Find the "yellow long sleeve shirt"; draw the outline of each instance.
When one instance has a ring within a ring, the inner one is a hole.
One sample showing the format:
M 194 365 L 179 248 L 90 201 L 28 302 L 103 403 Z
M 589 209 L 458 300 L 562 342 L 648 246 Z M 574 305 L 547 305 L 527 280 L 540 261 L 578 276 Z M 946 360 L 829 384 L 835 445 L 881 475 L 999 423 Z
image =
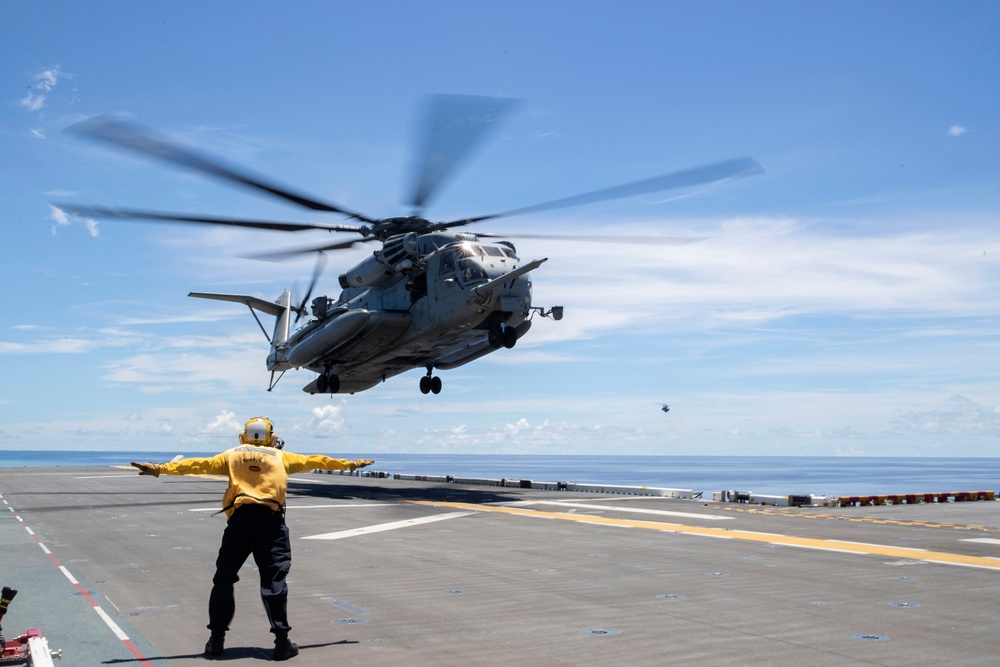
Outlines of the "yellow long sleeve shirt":
M 284 511 L 286 497 L 287 475 L 314 469 L 333 470 L 350 470 L 353 462 L 321 455 L 303 455 L 263 446 L 241 445 L 209 458 L 190 458 L 159 465 L 160 474 L 175 475 L 202 474 L 228 475 L 229 485 L 222 500 L 223 508 L 228 517 L 240 506 L 246 503 L 263 504 L 277 511 Z

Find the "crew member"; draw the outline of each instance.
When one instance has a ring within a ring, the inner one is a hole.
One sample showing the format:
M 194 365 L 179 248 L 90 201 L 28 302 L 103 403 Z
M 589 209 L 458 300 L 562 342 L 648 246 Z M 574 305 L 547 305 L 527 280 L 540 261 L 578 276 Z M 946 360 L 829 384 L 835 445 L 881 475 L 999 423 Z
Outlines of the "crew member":
M 260 575 L 260 592 L 275 641 L 273 660 L 285 661 L 298 654 L 298 646 L 287 638 L 290 630 L 287 615 L 287 577 L 291 563 L 289 532 L 284 519 L 288 474 L 315 469 L 352 471 L 372 464 L 373 460 L 361 459 L 351 461 L 319 455 L 302 455 L 281 450 L 285 443 L 274 434 L 272 422 L 265 417 L 255 417 L 247 421 L 239 438 L 240 446 L 229 449 L 211 458 L 190 458 L 163 464 L 131 462 L 142 475 L 226 474 L 230 481 L 221 503 L 228 518 L 217 560 L 209 602 L 209 623 L 210 637 L 205 647 L 205 656 L 217 657 L 223 654 L 225 636 L 235 612 L 234 584 L 239 580 L 238 571 L 252 553 Z

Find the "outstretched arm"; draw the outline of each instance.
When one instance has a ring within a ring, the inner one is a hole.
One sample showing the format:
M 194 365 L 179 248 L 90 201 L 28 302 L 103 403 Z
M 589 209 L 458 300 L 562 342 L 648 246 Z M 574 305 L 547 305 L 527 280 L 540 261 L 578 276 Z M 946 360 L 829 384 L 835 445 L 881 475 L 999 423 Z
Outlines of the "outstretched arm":
M 373 464 L 374 460 L 366 459 L 347 460 L 343 459 L 336 459 L 323 455 L 301 455 L 287 451 L 283 453 L 286 469 L 289 474 L 315 469 L 328 470 L 348 470 L 352 472 L 360 468 Z
M 164 464 L 144 463 L 132 462 L 131 465 L 139 469 L 139 475 L 149 475 L 157 477 L 161 474 L 172 475 L 203 474 L 227 474 L 227 464 L 224 456 L 220 454 L 210 458 L 188 458 Z

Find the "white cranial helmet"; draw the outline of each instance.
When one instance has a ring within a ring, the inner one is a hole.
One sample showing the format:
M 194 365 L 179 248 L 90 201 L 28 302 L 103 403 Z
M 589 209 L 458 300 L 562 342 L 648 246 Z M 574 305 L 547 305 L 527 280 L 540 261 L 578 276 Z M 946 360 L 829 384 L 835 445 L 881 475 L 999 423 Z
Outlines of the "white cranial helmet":
M 246 422 L 242 433 L 240 434 L 239 439 L 242 444 L 249 444 L 267 446 L 273 446 L 276 439 L 273 433 L 273 425 L 271 421 L 264 417 L 254 417 Z

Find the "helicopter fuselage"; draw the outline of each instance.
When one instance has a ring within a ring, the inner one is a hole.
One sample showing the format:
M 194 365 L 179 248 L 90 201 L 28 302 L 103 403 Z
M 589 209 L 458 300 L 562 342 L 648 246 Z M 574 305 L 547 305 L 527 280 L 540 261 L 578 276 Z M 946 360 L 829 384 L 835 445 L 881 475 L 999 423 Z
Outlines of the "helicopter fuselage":
M 417 367 L 427 368 L 427 380 L 420 383 L 424 393 L 440 391 L 440 380 L 433 377 L 433 369 L 452 369 L 503 347 L 510 347 L 530 328 L 531 284 L 528 274 L 544 260 L 523 265 L 509 242 L 486 243 L 469 233 L 410 233 L 386 240 L 384 247 L 340 276 L 343 291 L 336 300 L 323 296 L 313 299 L 313 318 L 283 341 L 275 340 L 267 365 L 272 372 L 304 367 L 320 375 L 303 389 L 310 393 L 352 393 L 366 389 L 398 374 Z

